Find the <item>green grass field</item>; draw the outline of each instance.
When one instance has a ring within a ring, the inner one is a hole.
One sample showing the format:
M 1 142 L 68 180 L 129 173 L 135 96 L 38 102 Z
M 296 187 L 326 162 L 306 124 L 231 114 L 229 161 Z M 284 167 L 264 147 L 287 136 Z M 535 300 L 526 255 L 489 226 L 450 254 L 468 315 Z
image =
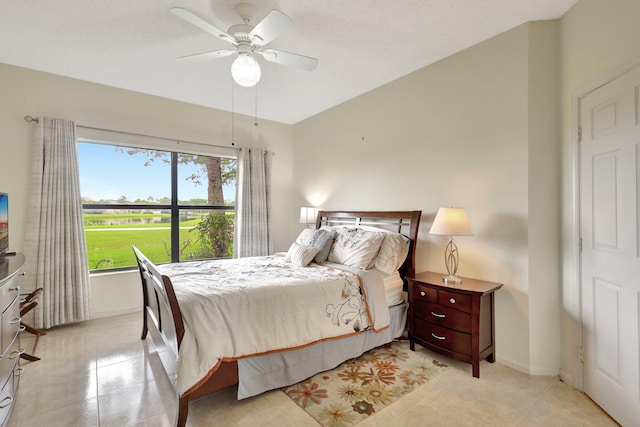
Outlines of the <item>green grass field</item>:
M 168 218 L 169 214 L 84 214 L 85 232 L 88 256 L 89 270 L 107 269 L 132 266 L 136 265 L 135 257 L 132 248 L 133 244 L 155 263 L 170 262 L 170 229 L 168 223 L 140 223 L 142 219 L 164 217 Z M 198 233 L 190 230 L 202 220 L 199 218 L 180 222 L 180 247 L 184 249 L 181 254 L 181 260 L 191 259 L 193 254 L 198 253 L 200 248 L 198 240 Z M 134 220 L 135 223 L 117 223 L 125 220 Z

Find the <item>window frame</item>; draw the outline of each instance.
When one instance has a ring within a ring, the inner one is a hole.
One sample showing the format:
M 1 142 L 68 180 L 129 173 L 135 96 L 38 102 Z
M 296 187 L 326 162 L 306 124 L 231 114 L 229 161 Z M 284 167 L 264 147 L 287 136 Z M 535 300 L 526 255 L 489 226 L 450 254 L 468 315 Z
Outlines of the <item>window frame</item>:
M 85 143 L 107 145 L 114 147 L 155 150 L 168 152 L 171 158 L 170 165 L 171 204 L 140 204 L 132 203 L 124 204 L 114 203 L 104 204 L 82 203 L 83 215 L 86 210 L 99 209 L 146 210 L 150 208 L 170 211 L 170 258 L 172 263 L 180 262 L 180 233 L 179 220 L 181 211 L 191 209 L 228 212 L 236 213 L 237 199 L 237 178 L 236 182 L 236 201 L 233 206 L 221 205 L 204 205 L 180 204 L 178 198 L 178 160 L 179 154 L 190 154 L 222 158 L 232 158 L 237 161 L 238 149 L 221 146 L 209 145 L 129 133 L 92 128 L 78 128 L 76 143 Z M 97 273 L 105 273 L 136 270 L 137 265 L 129 266 L 89 270 L 90 274 Z

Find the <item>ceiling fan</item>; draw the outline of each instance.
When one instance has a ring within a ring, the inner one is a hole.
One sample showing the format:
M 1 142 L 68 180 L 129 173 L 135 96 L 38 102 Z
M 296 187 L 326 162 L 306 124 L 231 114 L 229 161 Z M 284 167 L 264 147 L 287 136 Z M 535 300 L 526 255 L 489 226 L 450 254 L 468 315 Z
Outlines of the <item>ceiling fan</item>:
M 224 41 L 232 45 L 234 49 L 218 50 L 183 56 L 178 59 L 184 62 L 194 62 L 227 57 L 237 53 L 237 57 L 234 61 L 231 68 L 232 75 L 237 84 L 244 87 L 252 87 L 259 82 L 261 75 L 260 67 L 255 58 L 255 54 L 259 54 L 266 60 L 273 63 L 296 67 L 304 70 L 311 71 L 317 66 L 318 60 L 315 58 L 264 47 L 292 26 L 293 22 L 288 16 L 277 10 L 273 10 L 254 26 L 250 24 L 255 12 L 255 7 L 246 3 L 240 3 L 235 6 L 235 10 L 242 19 L 243 23 L 233 25 L 225 32 L 186 9 L 174 7 L 170 9 L 171 13 Z

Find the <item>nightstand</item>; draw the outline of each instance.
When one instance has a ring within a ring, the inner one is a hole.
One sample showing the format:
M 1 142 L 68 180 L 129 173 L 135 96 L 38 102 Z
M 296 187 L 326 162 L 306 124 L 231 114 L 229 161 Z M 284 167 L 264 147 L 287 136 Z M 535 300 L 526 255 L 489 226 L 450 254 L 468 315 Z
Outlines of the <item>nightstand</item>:
M 463 278 L 460 284 L 446 284 L 442 281 L 445 274 L 430 272 L 424 272 L 411 276 L 407 276 L 409 295 L 409 337 L 411 350 L 415 350 L 415 342 L 440 354 L 471 364 L 474 377 L 479 378 L 479 365 L 481 360 L 486 359 L 491 363 L 495 362 L 495 343 L 494 292 L 502 287 L 502 284 L 467 278 Z

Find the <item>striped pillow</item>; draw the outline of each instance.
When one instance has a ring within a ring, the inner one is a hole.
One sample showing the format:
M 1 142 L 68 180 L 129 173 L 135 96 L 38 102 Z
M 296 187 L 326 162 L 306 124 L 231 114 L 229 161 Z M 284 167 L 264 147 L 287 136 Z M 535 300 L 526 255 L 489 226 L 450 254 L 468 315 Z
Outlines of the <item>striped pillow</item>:
M 319 250 L 318 254 L 313 258 L 316 263 L 322 263 L 326 262 L 336 234 L 334 230 L 324 229 L 315 230 L 309 229 L 305 229 L 300 234 L 296 240 L 297 244 L 317 247 Z
M 319 250 L 318 248 L 312 246 L 302 245 L 294 242 L 289 249 L 285 258 L 285 262 L 290 262 L 298 266 L 304 267 L 311 263 L 314 257 L 318 254 Z

